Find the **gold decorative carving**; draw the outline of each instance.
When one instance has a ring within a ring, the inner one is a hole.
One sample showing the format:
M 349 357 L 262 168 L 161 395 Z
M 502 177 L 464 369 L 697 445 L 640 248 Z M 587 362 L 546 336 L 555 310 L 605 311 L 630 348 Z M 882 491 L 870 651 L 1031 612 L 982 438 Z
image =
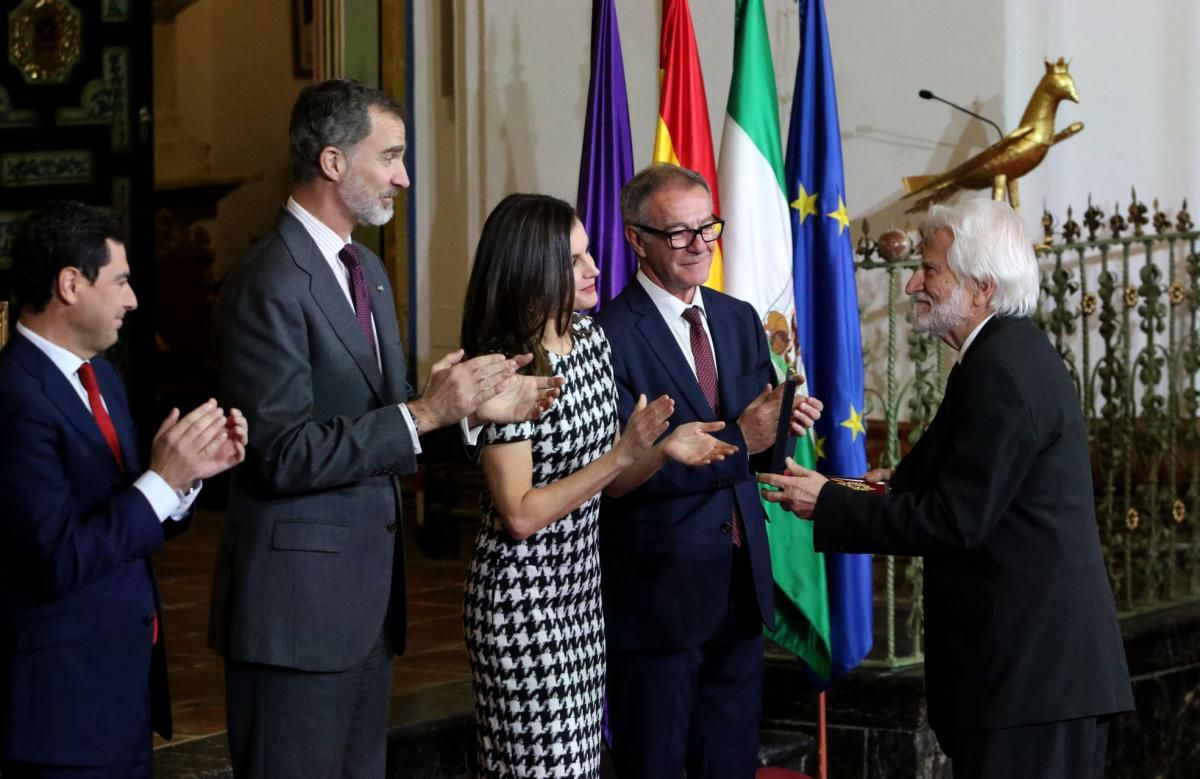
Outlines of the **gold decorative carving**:
M 9 59 L 21 72 L 26 82 L 32 84 L 62 83 L 79 59 L 82 51 L 80 14 L 67 0 L 23 0 L 19 6 L 9 14 Z
M 1083 122 L 1075 122 L 1056 134 L 1054 128 L 1057 106 L 1064 99 L 1079 103 L 1079 97 L 1066 61 L 1061 58 L 1057 62 L 1045 61 L 1045 74 L 1035 89 L 1017 128 L 993 145 L 951 170 L 938 174 L 904 177 L 903 182 L 908 197 L 922 196 L 908 212 L 919 212 L 963 189 L 977 190 L 992 187 L 992 199 L 1003 200 L 1006 195 L 1014 210 L 1019 208 L 1017 180 L 1037 166 L 1052 146 L 1083 130 Z

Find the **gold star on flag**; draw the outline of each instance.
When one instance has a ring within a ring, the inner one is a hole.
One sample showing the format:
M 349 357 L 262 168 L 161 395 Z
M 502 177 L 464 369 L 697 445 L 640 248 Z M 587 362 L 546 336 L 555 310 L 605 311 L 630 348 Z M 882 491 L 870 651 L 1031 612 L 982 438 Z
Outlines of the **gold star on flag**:
M 813 439 L 813 447 L 816 460 L 827 459 L 824 445 L 827 437 L 816 436 L 814 430 L 811 434 Z
M 843 197 L 839 195 L 839 208 L 832 212 L 826 214 L 826 216 L 833 219 L 839 223 L 839 237 L 849 225 L 849 217 Z
M 816 202 L 818 197 L 818 193 L 808 194 L 802 182 L 799 186 L 799 197 L 791 203 L 791 207 L 799 211 L 800 224 L 803 224 L 808 216 L 817 214 Z
M 852 442 L 856 441 L 857 435 L 861 433 L 865 436 L 866 432 L 864 424 L 864 412 L 857 412 L 852 404 L 850 403 L 849 418 L 840 422 L 840 426 L 844 427 L 850 430 L 852 434 Z

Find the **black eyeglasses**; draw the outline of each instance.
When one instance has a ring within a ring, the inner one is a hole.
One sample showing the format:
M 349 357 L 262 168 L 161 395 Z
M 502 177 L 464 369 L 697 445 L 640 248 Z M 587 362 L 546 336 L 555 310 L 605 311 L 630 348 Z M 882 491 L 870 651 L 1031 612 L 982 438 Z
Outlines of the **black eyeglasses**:
M 697 235 L 706 243 L 711 243 L 717 240 L 723 232 L 725 220 L 717 219 L 696 228 L 682 228 L 668 231 L 639 224 L 631 225 L 637 229 L 663 237 L 671 248 L 682 249 L 691 246 Z

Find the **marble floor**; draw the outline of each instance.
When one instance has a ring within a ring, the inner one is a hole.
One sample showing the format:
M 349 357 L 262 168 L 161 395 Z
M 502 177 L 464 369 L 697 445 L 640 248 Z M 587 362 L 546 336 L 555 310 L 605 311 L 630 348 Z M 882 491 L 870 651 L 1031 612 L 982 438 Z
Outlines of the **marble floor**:
M 223 526 L 223 512 L 200 511 L 188 531 L 170 541 L 155 559 L 164 609 L 175 734 L 172 744 L 225 731 L 225 718 L 222 661 L 206 644 L 213 559 Z M 392 693 L 396 695 L 469 679 L 467 656 L 462 636 L 461 607 L 467 559 L 433 560 L 421 552 L 414 540 L 413 522 L 407 523 L 408 645 L 405 655 L 395 660 Z M 468 545 L 472 528 L 459 521 L 459 534 Z

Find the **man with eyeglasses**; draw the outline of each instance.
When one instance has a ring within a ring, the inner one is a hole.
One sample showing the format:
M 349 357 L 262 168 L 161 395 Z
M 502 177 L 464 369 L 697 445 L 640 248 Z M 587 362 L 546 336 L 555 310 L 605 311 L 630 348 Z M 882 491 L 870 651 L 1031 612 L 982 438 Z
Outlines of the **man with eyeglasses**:
M 715 244 L 726 224 L 714 214 L 709 186 L 700 174 L 674 165 L 658 164 L 641 171 L 623 187 L 620 197 L 625 234 L 640 262 L 637 276 L 598 316 L 610 340 L 622 422 L 628 419 L 638 396 L 670 395 L 676 402 L 672 426 L 695 421 L 725 421 L 726 427 L 715 435 L 738 447 L 738 453 L 704 468 L 684 468 L 668 463 L 643 485 L 623 497 L 603 500 L 600 530 L 602 581 L 608 650 L 607 690 L 614 762 L 619 777 L 678 777 L 685 768 L 689 779 L 752 777 L 755 771 L 763 675 L 763 623 L 773 622 L 773 586 L 764 516 L 753 477 L 775 441 L 782 391 L 770 388 L 775 376 L 763 327 L 752 305 L 709 289 L 700 290 L 709 275 Z M 800 435 L 820 416 L 821 402 L 809 397 L 795 401 L 792 430 Z

